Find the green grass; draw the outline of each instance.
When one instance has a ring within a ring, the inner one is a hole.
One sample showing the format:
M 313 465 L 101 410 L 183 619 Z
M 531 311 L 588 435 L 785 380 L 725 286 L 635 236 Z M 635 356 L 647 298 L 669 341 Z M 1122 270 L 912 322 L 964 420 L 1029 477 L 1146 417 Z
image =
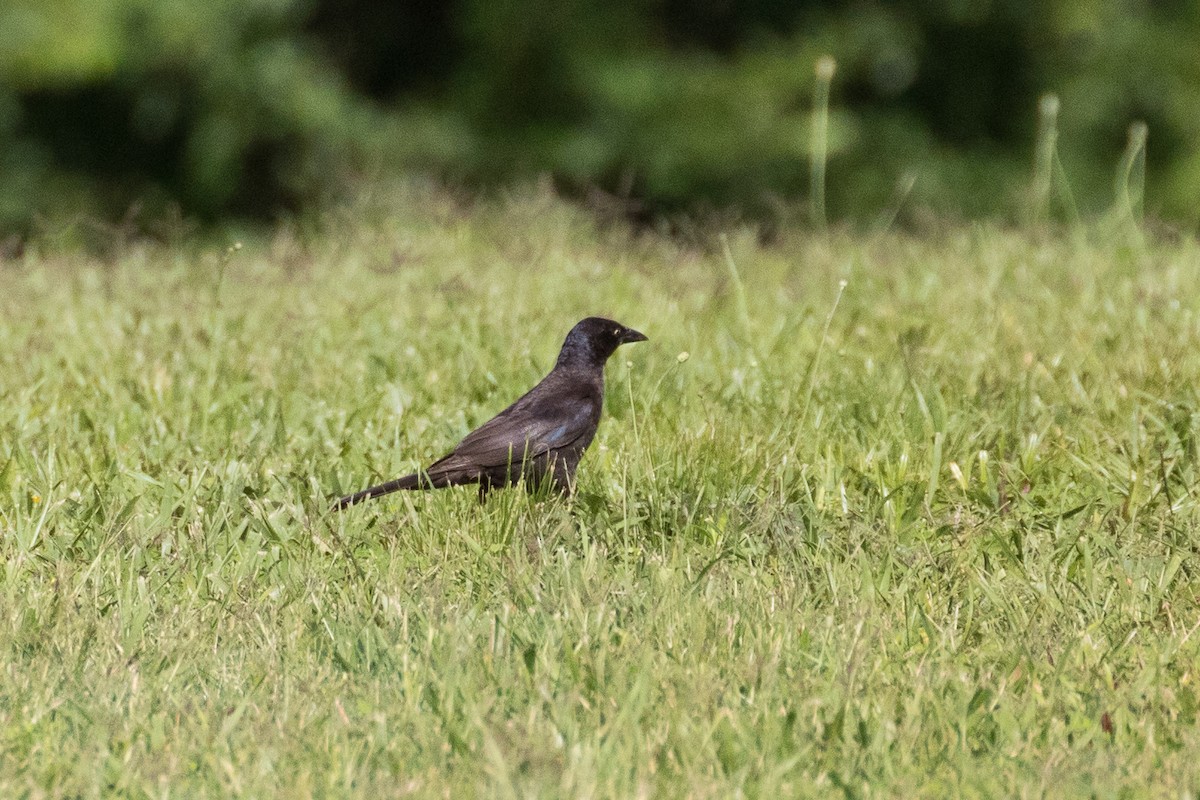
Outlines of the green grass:
M 708 250 L 597 227 L 578 211 L 534 192 L 477 207 L 416 188 L 240 250 L 123 246 L 105 261 L 46 249 L 0 266 L 0 797 L 790 797 L 1191 797 L 1200 788 L 1198 486 L 1200 463 L 1200 246 L 1088 235 L 1059 238 L 972 227 L 920 238 L 791 235 L 764 249 L 748 231 Z M 427 463 L 522 392 L 548 369 L 569 326 L 587 314 L 608 314 L 650 335 L 609 363 L 606 416 L 570 504 L 502 492 L 480 508 L 471 489 L 396 496 L 329 516 L 328 498 Z

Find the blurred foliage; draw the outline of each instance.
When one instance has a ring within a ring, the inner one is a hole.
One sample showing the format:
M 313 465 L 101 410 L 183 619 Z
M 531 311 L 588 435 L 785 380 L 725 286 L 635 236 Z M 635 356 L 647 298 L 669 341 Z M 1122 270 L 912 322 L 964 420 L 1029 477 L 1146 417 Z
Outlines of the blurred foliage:
M 403 170 L 483 185 L 549 173 L 568 191 L 604 196 L 624 211 L 738 207 L 751 214 L 788 214 L 808 192 L 809 125 L 816 59 L 827 52 L 837 59 L 830 123 L 828 193 L 833 218 L 868 220 L 878 214 L 1020 215 L 1028 206 L 1039 96 L 1050 91 L 1061 97 L 1053 200 L 1059 213 L 1103 210 L 1109 203 L 1130 124 L 1147 122 L 1146 210 L 1193 227 L 1200 219 L 1200 5 L 1193 0 L 1127 1 L 908 0 L 899 3 L 690 0 L 452 0 L 436 3 L 339 0 L 6 0 L 0 6 L 0 228 L 26 227 L 40 215 L 88 214 L 107 219 L 172 210 L 209 219 L 233 215 L 264 216 L 313 204 L 341 186 Z

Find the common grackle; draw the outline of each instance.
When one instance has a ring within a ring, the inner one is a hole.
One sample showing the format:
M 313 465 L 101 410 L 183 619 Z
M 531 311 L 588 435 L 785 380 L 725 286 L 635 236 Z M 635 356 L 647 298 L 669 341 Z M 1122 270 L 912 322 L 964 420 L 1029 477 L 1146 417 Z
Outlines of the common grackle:
M 428 489 L 478 483 L 481 502 L 492 488 L 511 485 L 523 478 L 530 492 L 547 480 L 564 495 L 572 492 L 577 464 L 598 429 L 603 399 L 603 372 L 606 361 L 621 344 L 647 340 L 643 334 L 611 320 L 593 317 L 580 321 L 567 335 L 554 368 L 531 390 L 484 425 L 467 435 L 449 454 L 430 465 L 427 469 L 343 497 L 335 504 L 337 509 L 399 490 Z

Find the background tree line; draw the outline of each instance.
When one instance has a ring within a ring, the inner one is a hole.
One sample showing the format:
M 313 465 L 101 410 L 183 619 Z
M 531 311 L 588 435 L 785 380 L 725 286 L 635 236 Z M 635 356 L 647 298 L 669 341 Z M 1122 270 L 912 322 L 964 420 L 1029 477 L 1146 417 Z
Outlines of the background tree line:
M 568 192 L 603 192 L 641 214 L 730 207 L 757 215 L 786 213 L 807 195 L 814 65 L 824 53 L 836 58 L 829 129 L 828 205 L 833 218 L 869 220 L 874 214 L 932 212 L 968 217 L 1018 214 L 1028 204 L 1040 97 L 1051 92 L 1061 99 L 1049 211 L 1063 215 L 1101 210 L 1110 203 L 1132 122 L 1147 122 L 1146 211 L 1194 228 L 1200 217 L 1200 6 L 1192 0 L 906 0 L 889 4 L 849 0 L 406 0 L 5 0 L 0 6 L 0 230 L 25 229 L 38 219 L 81 212 L 106 219 L 178 208 L 196 218 L 262 217 L 310 206 L 346 184 L 411 170 L 481 187 L 548 173 Z

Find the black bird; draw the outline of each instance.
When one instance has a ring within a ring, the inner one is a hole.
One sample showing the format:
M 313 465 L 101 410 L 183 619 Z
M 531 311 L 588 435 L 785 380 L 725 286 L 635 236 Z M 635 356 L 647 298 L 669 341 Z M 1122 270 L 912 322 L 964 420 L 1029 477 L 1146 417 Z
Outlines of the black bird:
M 479 483 L 479 498 L 483 501 L 490 489 L 511 485 L 522 478 L 531 492 L 548 480 L 560 493 L 569 494 L 573 488 L 575 471 L 583 453 L 596 434 L 602 410 L 605 363 L 620 345 L 648 340 L 644 334 L 608 319 L 592 317 L 579 321 L 567 335 L 554 368 L 535 387 L 488 422 L 466 436 L 453 451 L 424 470 L 338 499 L 336 509 L 343 509 L 358 502 L 400 490 L 428 489 Z

